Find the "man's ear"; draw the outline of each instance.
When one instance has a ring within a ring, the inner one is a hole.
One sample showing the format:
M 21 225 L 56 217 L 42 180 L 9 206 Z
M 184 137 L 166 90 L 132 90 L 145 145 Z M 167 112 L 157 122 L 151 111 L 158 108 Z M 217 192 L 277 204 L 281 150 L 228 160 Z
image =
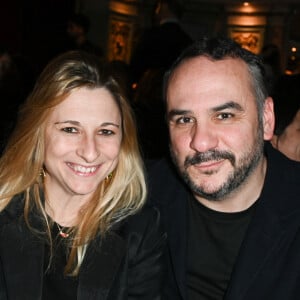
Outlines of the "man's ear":
M 268 97 L 265 101 L 264 105 L 263 114 L 263 118 L 264 136 L 264 140 L 270 140 L 272 137 L 274 132 L 275 120 L 273 100 L 271 97 Z
M 272 145 L 275 149 L 278 149 L 278 136 L 274 134 L 271 139 L 270 141 Z

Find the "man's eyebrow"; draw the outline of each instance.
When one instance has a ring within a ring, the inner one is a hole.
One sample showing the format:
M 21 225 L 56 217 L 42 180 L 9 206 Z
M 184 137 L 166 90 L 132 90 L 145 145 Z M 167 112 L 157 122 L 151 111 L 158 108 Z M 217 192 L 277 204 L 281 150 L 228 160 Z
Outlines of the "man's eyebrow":
M 240 104 L 236 102 L 232 101 L 230 101 L 221 105 L 211 108 L 212 111 L 216 112 L 224 110 L 229 108 L 234 109 L 239 111 L 243 111 L 244 110 Z M 167 116 L 169 120 L 173 118 L 174 116 L 181 115 L 190 114 L 191 112 L 190 110 L 186 110 L 174 109 L 168 112 Z
M 184 110 L 176 109 L 172 109 L 174 110 L 170 110 L 167 115 L 168 119 L 172 119 L 174 116 L 178 115 L 182 115 L 187 114 L 191 112 L 190 110 Z
M 229 109 L 234 109 L 240 111 L 244 111 L 244 110 L 240 104 L 236 102 L 232 101 L 225 103 L 221 105 L 214 107 L 211 109 L 212 111 L 216 112 L 226 109 L 231 108 Z

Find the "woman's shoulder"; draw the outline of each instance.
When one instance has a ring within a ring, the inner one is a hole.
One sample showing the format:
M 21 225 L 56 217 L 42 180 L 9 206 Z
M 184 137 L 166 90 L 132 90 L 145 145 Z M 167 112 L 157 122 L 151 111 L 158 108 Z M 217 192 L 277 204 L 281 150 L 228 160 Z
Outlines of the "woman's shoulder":
M 162 227 L 160 220 L 160 214 L 158 210 L 154 207 L 147 203 L 139 212 L 126 218 L 123 223 L 118 230 L 117 233 L 125 242 L 127 245 L 129 253 L 129 256 L 132 261 L 138 261 L 143 257 L 160 256 L 163 252 L 165 248 L 166 242 L 166 234 Z
M 138 225 L 142 226 L 140 227 L 146 226 L 149 224 L 156 224 L 160 222 L 160 213 L 158 209 L 150 203 L 146 203 L 139 211 L 134 214 L 129 216 L 125 222 L 126 224 L 127 222 L 127 226 L 132 226 L 135 228 L 140 226 L 136 226 Z
M 134 214 L 129 216 L 119 224 L 117 231 L 119 232 L 119 234 L 126 238 L 126 237 L 134 235 L 139 236 L 153 235 L 160 236 L 165 234 L 162 229 L 160 217 L 160 213 L 157 208 L 156 208 L 150 204 L 146 203 L 138 212 Z
M 13 220 L 17 219 L 23 214 L 24 208 L 24 194 L 20 194 L 15 196 L 9 201 L 9 202 L 5 208 L 0 212 L 0 220 L 1 224 L 13 221 Z

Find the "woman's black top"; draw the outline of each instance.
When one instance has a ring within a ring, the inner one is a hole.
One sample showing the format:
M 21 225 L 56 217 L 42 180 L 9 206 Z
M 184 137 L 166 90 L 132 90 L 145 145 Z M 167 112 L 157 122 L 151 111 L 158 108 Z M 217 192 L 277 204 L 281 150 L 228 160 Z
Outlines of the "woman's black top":
M 69 239 L 61 237 L 56 223 L 55 222 L 52 229 L 53 247 L 53 256 L 51 261 L 49 265 L 50 253 L 50 249 L 49 242 L 45 244 L 44 276 L 43 285 L 43 300 L 71 300 L 77 299 L 77 289 L 78 283 L 77 276 L 64 275 L 64 269 L 66 265 L 67 261 L 68 251 L 69 253 L 68 247 Z

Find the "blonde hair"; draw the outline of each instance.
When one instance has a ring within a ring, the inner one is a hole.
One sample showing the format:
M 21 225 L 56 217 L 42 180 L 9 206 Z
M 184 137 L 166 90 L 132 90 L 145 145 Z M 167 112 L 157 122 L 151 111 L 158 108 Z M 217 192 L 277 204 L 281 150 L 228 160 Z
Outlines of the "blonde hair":
M 9 140 L 0 162 L 0 212 L 4 209 L 17 194 L 24 194 L 25 203 L 24 208 L 24 217 L 28 226 L 34 230 L 30 225 L 29 213 L 35 207 L 44 221 L 51 244 L 51 224 L 48 220 L 43 201 L 43 182 L 41 174 L 44 158 L 45 123 L 53 108 L 64 100 L 73 89 L 84 87 L 89 88 L 105 88 L 111 93 L 120 110 L 122 121 L 122 140 L 118 163 L 109 182 L 104 181 L 100 184 L 92 197 L 85 207 L 80 211 L 79 222 L 73 229 L 69 258 L 65 270 L 69 274 L 76 275 L 84 256 L 85 250 L 90 241 L 99 234 L 105 235 L 113 225 L 128 216 L 135 213 L 145 203 L 146 189 L 142 159 L 140 155 L 137 139 L 136 128 L 132 111 L 129 104 L 122 94 L 121 90 L 116 82 L 108 73 L 104 65 L 95 56 L 79 51 L 71 51 L 60 55 L 49 63 L 39 77 L 32 92 L 21 109 L 16 127 Z

